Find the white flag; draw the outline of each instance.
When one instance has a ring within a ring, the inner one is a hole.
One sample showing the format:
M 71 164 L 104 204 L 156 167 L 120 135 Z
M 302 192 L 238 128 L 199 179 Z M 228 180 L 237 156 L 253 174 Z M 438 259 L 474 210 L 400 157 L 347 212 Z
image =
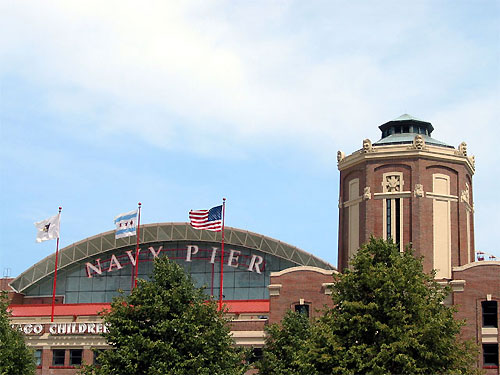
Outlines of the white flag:
M 37 242 L 39 243 L 48 240 L 55 239 L 59 237 L 60 222 L 60 215 L 58 214 L 47 219 L 34 223 L 34 224 L 37 229 L 36 243 Z
M 115 217 L 114 221 L 116 226 L 115 239 L 136 235 L 136 231 L 137 219 L 138 210 L 134 210 L 126 213 L 121 214 Z

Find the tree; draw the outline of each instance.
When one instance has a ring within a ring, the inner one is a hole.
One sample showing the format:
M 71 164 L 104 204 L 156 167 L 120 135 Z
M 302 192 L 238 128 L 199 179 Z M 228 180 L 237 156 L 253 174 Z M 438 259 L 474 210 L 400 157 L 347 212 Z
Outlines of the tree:
M 422 258 L 416 258 L 411 248 L 402 252 L 390 241 L 377 240 L 372 238 L 369 243 L 362 247 L 352 261 L 352 268 L 337 276 L 332 289 L 333 306 L 315 325 L 310 347 L 309 357 L 318 374 L 474 374 L 473 365 L 477 354 L 472 343 L 460 341 L 459 336 L 461 324 L 453 318 L 454 310 L 442 303 L 449 291 L 441 287 L 434 279 L 434 274 L 423 273 Z
M 263 351 L 262 359 L 256 364 L 260 375 L 292 375 L 301 374 L 305 372 L 308 365 L 304 357 L 304 351 L 307 347 L 311 334 L 311 324 L 309 318 L 302 314 L 289 310 L 283 318 L 280 324 L 276 323 L 266 328 L 266 342 Z
M 9 316 L 7 310 L 9 304 L 7 294 L 6 292 L 2 292 L 0 296 L 0 375 L 27 375 L 35 373 L 35 365 L 33 353 L 26 345 L 22 333 L 16 330 L 12 329 L 8 318 Z
M 111 310 L 103 315 L 104 321 L 109 327 L 104 336 L 113 349 L 99 352 L 98 357 L 99 366 L 85 366 L 84 374 L 159 375 L 215 374 L 228 375 L 244 373 L 243 357 L 241 352 L 234 348 L 227 322 L 223 317 L 223 312 L 218 312 L 214 302 L 206 302 L 206 298 L 201 289 L 194 287 L 191 277 L 185 274 L 181 267 L 164 257 L 155 259 L 154 269 L 150 281 L 139 280 L 138 285 L 128 297 L 121 296 L 114 299 L 111 305 Z

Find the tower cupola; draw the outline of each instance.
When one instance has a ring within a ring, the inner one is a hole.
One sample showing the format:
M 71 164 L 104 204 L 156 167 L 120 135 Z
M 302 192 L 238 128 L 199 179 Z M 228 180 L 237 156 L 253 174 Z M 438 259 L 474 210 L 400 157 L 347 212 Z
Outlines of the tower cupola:
M 378 127 L 382 133 L 382 138 L 373 145 L 407 144 L 411 144 L 413 142 L 415 135 L 421 135 L 425 142 L 433 145 L 452 148 L 453 147 L 431 137 L 431 135 L 434 129 L 433 125 L 429 122 L 424 121 L 407 114 L 404 114 L 399 117 L 383 124 Z

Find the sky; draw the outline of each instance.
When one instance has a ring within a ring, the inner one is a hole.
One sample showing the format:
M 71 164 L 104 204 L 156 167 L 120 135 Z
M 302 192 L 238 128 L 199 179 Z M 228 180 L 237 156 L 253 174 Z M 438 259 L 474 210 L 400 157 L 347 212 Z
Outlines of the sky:
M 500 115 L 500 4 L 499 0 L 365 1 L 208 1 L 89 1 L 82 2 L 1 0 L 0 13 L 0 272 L 14 277 L 55 251 L 55 240 L 36 244 L 34 223 L 55 214 L 62 205 L 60 248 L 113 228 L 113 218 L 142 204 L 141 223 L 187 222 L 189 209 L 211 208 L 226 198 L 226 225 L 260 233 L 301 248 L 333 264 L 337 264 L 339 174 L 336 159 L 337 149 L 349 154 L 361 148 L 364 137 L 376 142 L 380 137 L 378 126 L 406 113 L 434 124 L 433 137 L 454 146 L 466 140 L 469 154 L 476 155 L 476 173 L 473 180 L 476 248 L 500 257 L 499 241 L 493 236 L 500 224 L 498 128 Z

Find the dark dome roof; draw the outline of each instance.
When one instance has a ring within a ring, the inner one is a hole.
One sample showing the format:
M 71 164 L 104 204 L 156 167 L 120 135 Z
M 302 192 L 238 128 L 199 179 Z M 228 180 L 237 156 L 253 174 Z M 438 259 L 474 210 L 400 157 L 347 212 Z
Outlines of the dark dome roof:
M 412 143 L 416 134 L 420 134 L 424 139 L 427 144 L 444 147 L 452 148 L 454 147 L 435 139 L 430 136 L 434 128 L 431 123 L 416 118 L 408 114 L 404 114 L 399 117 L 383 124 L 378 127 L 382 132 L 382 138 L 373 144 L 376 145 L 405 144 Z

